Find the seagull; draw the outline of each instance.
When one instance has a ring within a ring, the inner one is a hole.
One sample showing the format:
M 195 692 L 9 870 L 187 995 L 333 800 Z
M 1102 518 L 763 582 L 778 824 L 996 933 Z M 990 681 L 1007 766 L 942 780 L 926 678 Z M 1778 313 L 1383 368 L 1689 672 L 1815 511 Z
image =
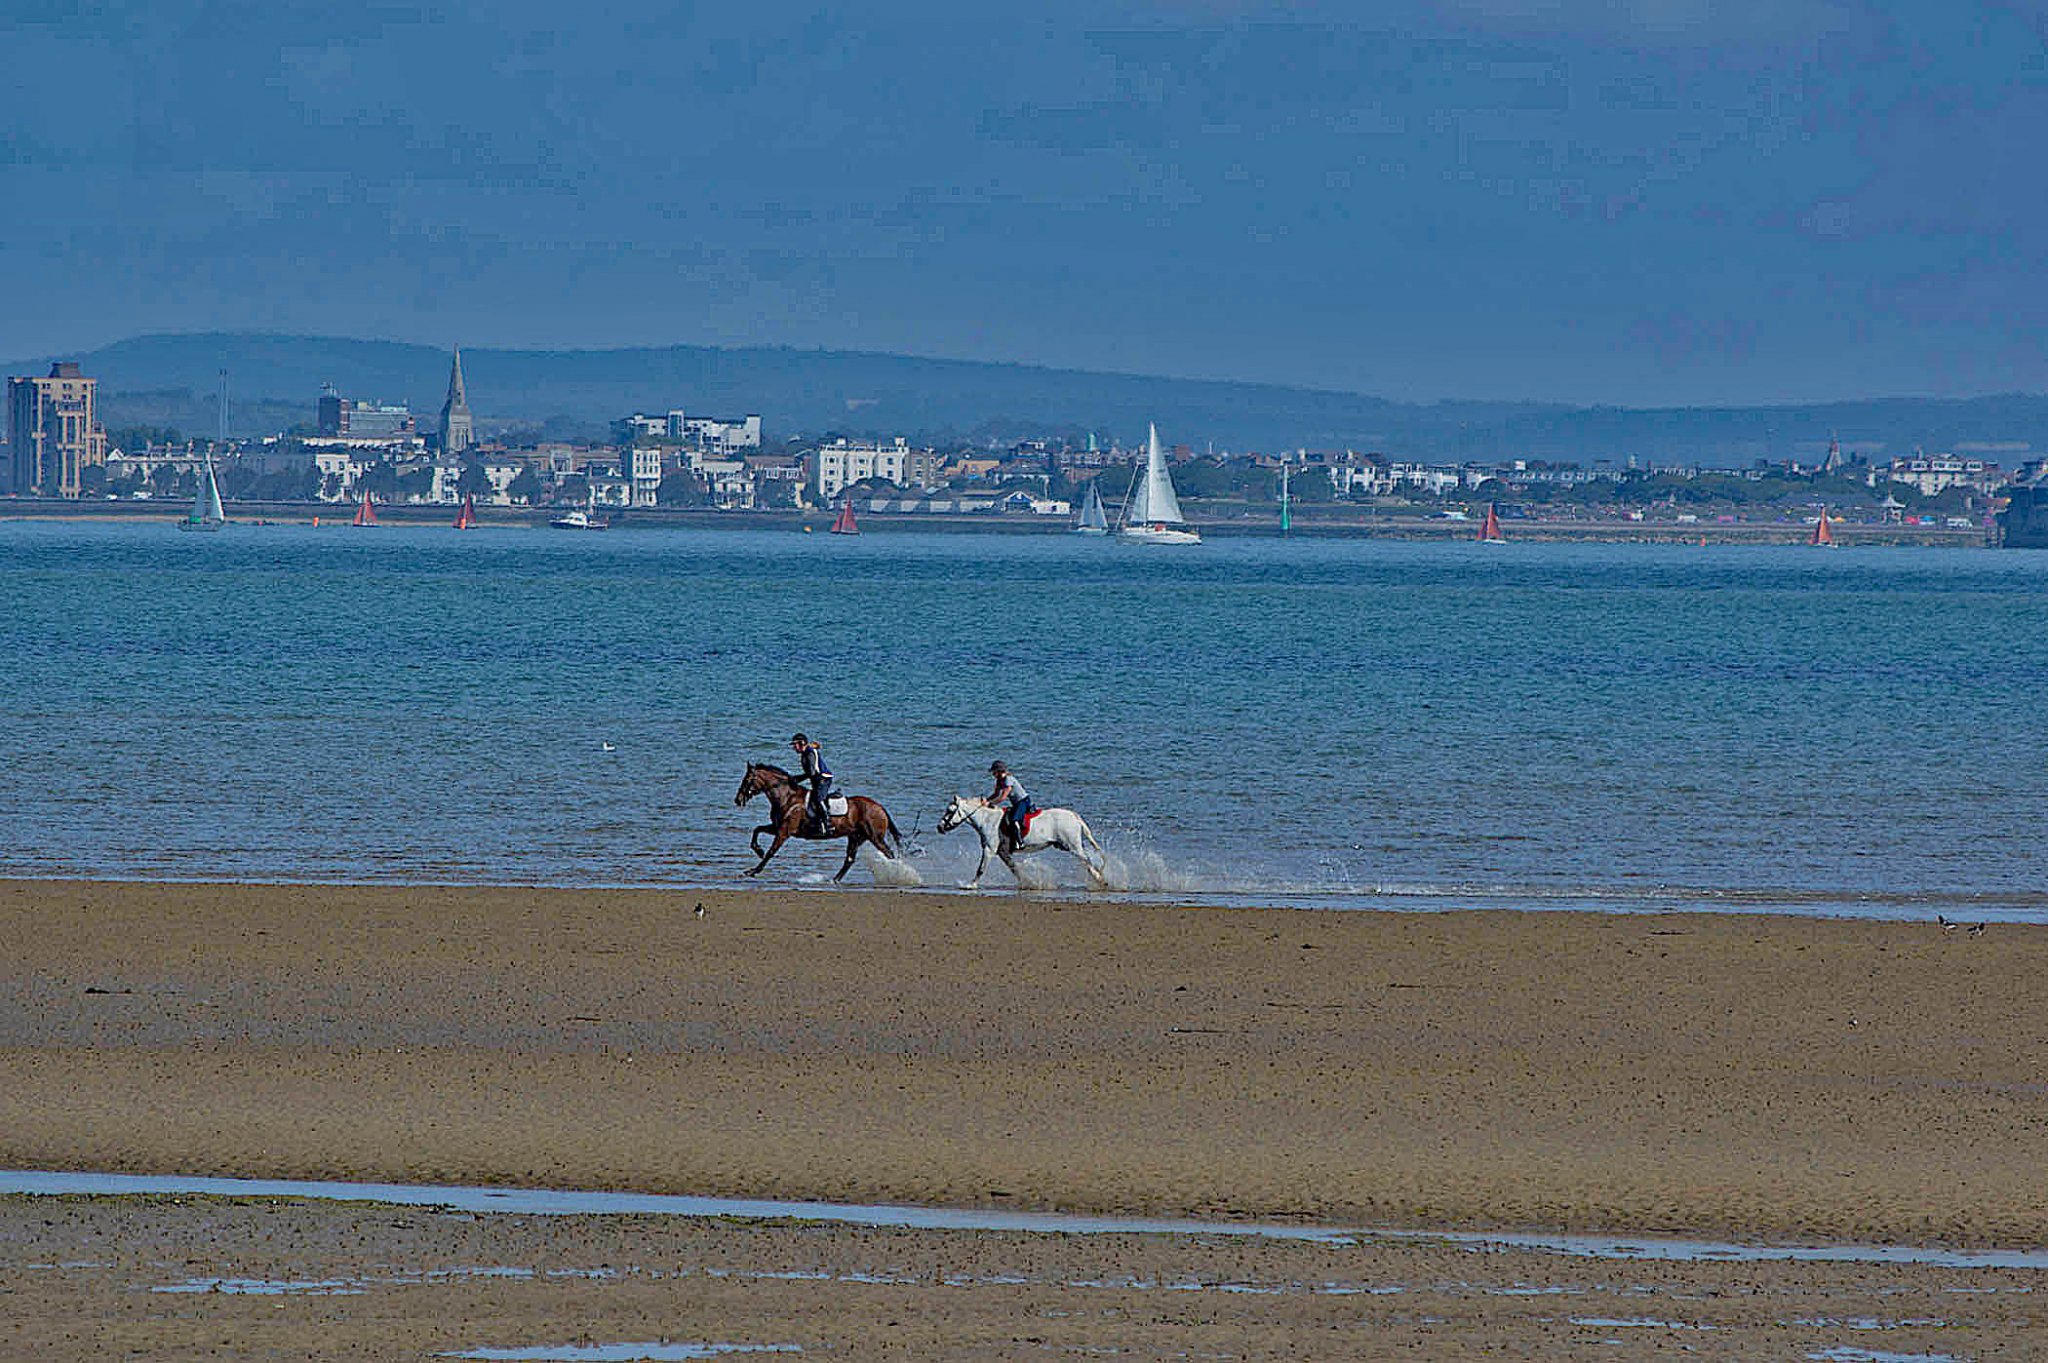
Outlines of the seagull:
M 616 751 L 615 746 L 611 743 L 606 741 L 601 743 L 601 750 L 606 753 L 610 753 Z

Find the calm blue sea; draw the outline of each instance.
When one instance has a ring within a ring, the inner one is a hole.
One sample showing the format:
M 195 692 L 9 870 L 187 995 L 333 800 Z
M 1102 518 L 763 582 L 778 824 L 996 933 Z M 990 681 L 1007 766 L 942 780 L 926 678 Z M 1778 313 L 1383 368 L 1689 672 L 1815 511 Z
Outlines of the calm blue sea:
M 1065 537 L 687 531 L 234 527 L 219 536 L 178 535 L 169 525 L 0 522 L 0 875 L 701 886 L 738 884 L 758 810 L 731 803 L 745 760 L 784 760 L 793 728 L 819 735 L 848 789 L 881 798 L 921 848 L 909 864 L 926 885 L 953 885 L 972 864 L 969 834 L 931 831 L 950 793 L 985 789 L 988 761 L 1005 757 L 1043 801 L 1079 808 L 1109 848 L 1124 892 L 1351 907 L 1701 908 L 2048 920 L 2048 555 L 1975 551 L 1222 540 L 1192 550 L 1138 549 Z M 837 867 L 837 852 L 815 845 L 785 851 L 768 880 L 811 884 Z M 1046 860 L 1042 882 L 1073 889 L 1080 877 Z

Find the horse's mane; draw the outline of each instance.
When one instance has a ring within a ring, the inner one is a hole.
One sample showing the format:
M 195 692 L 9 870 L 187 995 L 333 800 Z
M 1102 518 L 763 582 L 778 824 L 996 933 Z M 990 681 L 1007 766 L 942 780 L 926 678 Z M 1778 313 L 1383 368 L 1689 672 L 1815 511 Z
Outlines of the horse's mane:
M 751 769 L 769 773 L 781 778 L 786 782 L 791 779 L 791 773 L 773 764 L 761 763 L 749 763 Z

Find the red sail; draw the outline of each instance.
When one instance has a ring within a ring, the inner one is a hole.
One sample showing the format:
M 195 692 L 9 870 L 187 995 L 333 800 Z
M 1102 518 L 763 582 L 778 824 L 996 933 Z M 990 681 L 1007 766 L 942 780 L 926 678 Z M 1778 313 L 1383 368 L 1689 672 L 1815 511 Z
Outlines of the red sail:
M 1480 542 L 1506 542 L 1499 523 L 1494 504 L 1489 503 L 1478 537 Z
M 1824 507 L 1809 540 L 1811 546 L 1832 547 L 1836 542 L 1831 531 L 1827 513 Z
M 369 494 L 365 492 L 352 522 L 353 526 L 373 526 L 377 524 L 377 518 Z
M 474 528 L 476 521 L 474 514 L 474 502 L 472 496 L 466 498 L 454 523 L 454 529 L 465 530 Z
M 859 530 L 855 521 L 849 497 L 842 503 L 842 507 L 830 529 L 830 533 L 849 535 L 858 534 Z

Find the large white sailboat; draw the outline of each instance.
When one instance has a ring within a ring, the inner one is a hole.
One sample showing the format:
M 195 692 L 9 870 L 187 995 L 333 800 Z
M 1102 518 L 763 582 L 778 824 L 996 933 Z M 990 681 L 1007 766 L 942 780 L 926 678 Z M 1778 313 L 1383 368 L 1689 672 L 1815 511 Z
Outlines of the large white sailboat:
M 1118 538 L 1131 543 L 1170 545 L 1200 544 L 1200 535 L 1188 526 L 1181 512 L 1154 423 L 1149 427 L 1147 461 L 1143 469 L 1137 473 L 1119 519 Z
M 218 531 L 227 524 L 214 470 L 209 454 L 203 465 L 193 509 L 178 525 L 181 531 Z

